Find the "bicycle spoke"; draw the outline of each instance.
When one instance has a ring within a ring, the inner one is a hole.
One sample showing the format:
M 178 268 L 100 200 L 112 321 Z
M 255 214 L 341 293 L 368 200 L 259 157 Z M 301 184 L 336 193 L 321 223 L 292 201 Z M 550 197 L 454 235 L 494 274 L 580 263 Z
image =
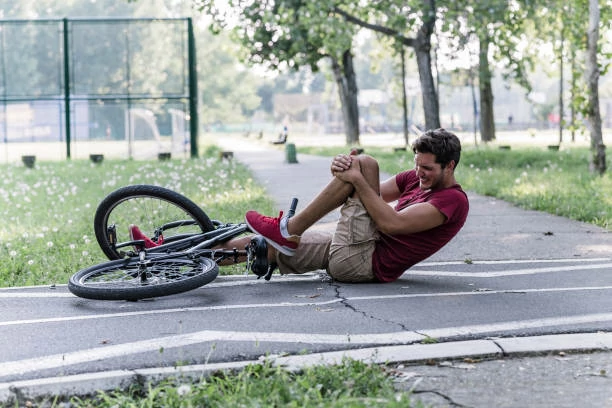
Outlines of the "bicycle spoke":
M 148 264 L 134 263 L 129 263 L 123 267 L 116 267 L 105 269 L 101 269 L 83 277 L 80 282 L 90 285 L 95 285 L 99 287 L 125 287 L 126 285 L 139 286 L 148 286 L 183 280 L 199 274 L 202 266 L 196 262 L 176 262 L 176 260 L 170 261 L 156 261 Z M 145 279 L 140 278 L 143 272 L 145 275 Z

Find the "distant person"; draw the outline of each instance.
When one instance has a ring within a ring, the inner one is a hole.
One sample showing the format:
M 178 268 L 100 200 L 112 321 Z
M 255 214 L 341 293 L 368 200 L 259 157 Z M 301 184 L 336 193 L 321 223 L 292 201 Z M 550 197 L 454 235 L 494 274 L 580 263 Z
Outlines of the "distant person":
M 288 136 L 288 127 L 285 125 L 277 140 L 272 142 L 274 144 L 282 144 L 286 143 Z

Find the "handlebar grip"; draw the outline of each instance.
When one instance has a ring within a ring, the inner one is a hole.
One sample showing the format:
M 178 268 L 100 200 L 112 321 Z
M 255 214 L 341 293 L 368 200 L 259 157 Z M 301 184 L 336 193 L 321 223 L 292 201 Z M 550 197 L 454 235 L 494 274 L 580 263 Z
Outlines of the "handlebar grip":
M 287 216 L 288 218 L 292 217 L 295 213 L 297 207 L 298 201 L 298 199 L 294 197 L 292 200 Z

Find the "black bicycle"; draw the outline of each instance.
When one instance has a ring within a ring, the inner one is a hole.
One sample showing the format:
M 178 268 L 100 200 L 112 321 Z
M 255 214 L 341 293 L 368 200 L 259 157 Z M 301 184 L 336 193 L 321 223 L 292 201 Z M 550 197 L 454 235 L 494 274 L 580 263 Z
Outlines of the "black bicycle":
M 166 188 L 150 185 L 133 185 L 120 188 L 109 194 L 99 205 L 94 216 L 94 230 L 97 241 L 102 251 L 111 260 L 79 271 L 70 278 L 68 285 L 69 290 L 79 297 L 102 300 L 136 300 L 171 295 L 194 289 L 212 281 L 218 276 L 219 262 L 229 259 L 247 258 L 247 270 L 252 256 L 251 248 L 213 249 L 218 245 L 250 231 L 246 223 L 225 223 L 210 219 L 204 211 L 187 197 Z M 154 244 L 147 248 L 143 239 L 131 239 L 129 225 L 138 225 Z M 270 267 L 256 275 L 269 281 L 274 268 Z M 294 198 L 287 216 L 293 216 L 298 200 Z

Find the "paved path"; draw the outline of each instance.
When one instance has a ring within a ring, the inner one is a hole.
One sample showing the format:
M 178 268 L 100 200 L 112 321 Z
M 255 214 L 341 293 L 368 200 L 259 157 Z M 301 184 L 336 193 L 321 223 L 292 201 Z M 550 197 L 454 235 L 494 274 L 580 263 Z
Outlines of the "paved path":
M 596 227 L 537 212 L 520 210 L 504 202 L 470 194 L 471 210 L 467 224 L 458 237 L 438 254 L 408 271 L 399 281 L 388 284 L 336 284 L 315 273 L 296 277 L 275 277 L 268 283 L 249 276 L 223 277 L 206 286 L 184 294 L 140 302 L 104 302 L 75 298 L 64 286 L 0 289 L 0 402 L 20 392 L 25 395 L 113 388 L 136 379 L 179 373 L 198 376 L 209 370 L 242 366 L 267 355 L 278 355 L 278 363 L 295 366 L 339 359 L 343 355 L 383 362 L 410 362 L 449 359 L 433 367 L 409 365 L 399 369 L 397 374 L 408 387 L 420 392 L 420 397 L 436 406 L 492 406 L 498 395 L 498 406 L 531 406 L 537 394 L 555 406 L 610 406 L 612 389 L 603 374 L 612 372 L 609 353 L 521 360 L 530 370 L 517 383 L 526 389 L 508 391 L 503 373 L 498 373 L 505 356 L 536 352 L 555 353 L 561 350 L 595 350 L 612 348 L 612 234 Z M 328 179 L 328 159 L 298 154 L 298 164 L 284 163 L 284 152 L 237 139 L 225 141 L 237 159 L 247 164 L 276 200 L 279 209 L 285 209 L 293 195 L 301 199 L 299 210 Z M 541 377 L 549 378 L 558 358 L 568 362 L 555 379 L 568 393 L 550 393 Z M 587 379 L 592 378 L 589 398 L 581 393 Z M 502 376 L 497 384 L 492 380 L 492 375 Z M 332 222 L 337 215 L 331 214 L 325 221 Z M 477 364 L 483 357 L 494 361 Z

